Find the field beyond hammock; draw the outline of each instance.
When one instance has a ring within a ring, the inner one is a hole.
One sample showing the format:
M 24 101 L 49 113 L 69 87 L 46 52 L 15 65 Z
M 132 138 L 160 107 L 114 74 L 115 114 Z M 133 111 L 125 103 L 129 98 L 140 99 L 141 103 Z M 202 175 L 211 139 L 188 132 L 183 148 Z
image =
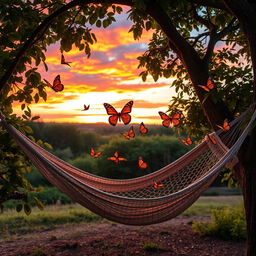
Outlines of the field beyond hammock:
M 142 255 L 173 255 L 171 256 L 199 255 L 203 256 L 210 255 L 226 255 L 241 256 L 244 249 L 244 242 L 224 241 L 216 238 L 208 237 L 201 237 L 192 230 L 191 223 L 194 221 L 210 221 L 210 214 L 212 209 L 221 209 L 225 207 L 234 208 L 241 202 L 241 196 L 220 196 L 216 197 L 202 197 L 192 206 L 181 215 L 167 222 L 143 227 L 136 227 L 113 223 L 103 219 L 76 204 L 47 206 L 43 212 L 33 208 L 31 216 L 26 216 L 22 213 L 17 213 L 8 211 L 0 215 L 0 255 L 10 256 L 15 255 L 59 255 L 63 256 L 76 255 Z

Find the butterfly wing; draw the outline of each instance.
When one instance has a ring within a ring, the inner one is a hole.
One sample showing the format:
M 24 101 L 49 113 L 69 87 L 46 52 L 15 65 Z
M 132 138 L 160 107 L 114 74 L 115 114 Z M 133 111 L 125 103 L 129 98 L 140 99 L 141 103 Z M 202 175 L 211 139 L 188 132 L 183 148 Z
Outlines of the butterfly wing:
M 173 126 L 175 126 L 179 125 L 181 116 L 181 114 L 182 113 L 179 112 L 175 113 L 171 119 L 171 122 Z
M 198 86 L 208 92 L 211 90 L 207 87 L 208 86 L 203 85 L 198 85 Z
M 211 78 L 210 76 L 207 81 L 207 86 L 209 90 L 213 89 L 214 88 L 214 84 L 212 79 Z
M 131 120 L 131 116 L 128 114 L 131 112 L 133 104 L 133 101 L 129 101 L 123 108 L 120 113 L 120 117 L 123 122 L 125 125 L 129 124 Z
M 226 131 L 230 130 L 230 126 L 228 122 L 228 119 L 225 119 L 223 125 L 223 129 Z
M 139 157 L 138 162 L 139 167 L 142 169 L 143 169 L 147 168 L 147 163 L 143 161 L 142 157 Z
M 187 137 L 186 140 L 180 139 L 181 143 L 182 142 L 187 146 L 191 145 L 193 142 L 190 137 Z
M 212 143 L 215 145 L 217 144 L 217 142 L 214 136 L 207 134 L 209 135 L 207 135 L 209 139 L 211 142 Z
M 64 89 L 64 85 L 62 84 L 60 79 L 60 75 L 57 75 L 54 80 L 53 82 L 52 89 L 56 92 L 62 91 Z
M 170 118 L 166 113 L 160 111 L 158 112 L 160 116 L 163 121 L 162 124 L 164 127 L 169 127 L 171 123 L 171 119 Z
M 110 115 L 109 119 L 109 123 L 114 126 L 117 124 L 118 119 L 119 115 L 115 108 L 111 105 L 107 103 L 105 103 L 103 104 L 105 108 L 108 115 Z
M 90 151 L 90 155 L 93 156 L 95 155 L 95 152 L 93 148 L 91 148 Z
M 149 131 L 148 130 L 145 126 L 143 122 L 140 124 L 139 130 L 141 134 L 145 134 Z
M 133 127 L 134 126 L 131 126 L 128 132 L 128 136 L 131 138 L 134 138 L 135 137 L 135 133 Z

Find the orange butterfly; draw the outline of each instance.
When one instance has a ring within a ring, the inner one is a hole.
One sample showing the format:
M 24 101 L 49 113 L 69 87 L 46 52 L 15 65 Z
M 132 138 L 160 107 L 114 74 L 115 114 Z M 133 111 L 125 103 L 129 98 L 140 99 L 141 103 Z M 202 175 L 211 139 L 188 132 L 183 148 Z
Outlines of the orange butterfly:
M 113 157 L 110 157 L 106 159 L 114 161 L 117 165 L 120 161 L 127 161 L 127 159 L 119 157 L 119 156 L 118 152 L 115 152 Z
M 59 92 L 63 90 L 64 89 L 64 85 L 62 84 L 60 79 L 60 75 L 57 75 L 54 80 L 53 83 L 53 85 L 51 85 L 45 78 L 44 80 L 47 84 L 48 86 L 52 88 L 55 92 Z
M 181 111 L 177 111 L 172 117 L 169 117 L 166 113 L 159 111 L 159 114 L 162 120 L 163 120 L 162 125 L 165 127 L 169 127 L 171 123 L 173 126 L 177 126 L 180 122 L 179 120 L 181 117 L 182 112 Z
M 144 162 L 141 156 L 138 158 L 138 164 L 141 169 L 144 169 L 148 167 L 146 166 L 148 166 L 146 162 Z
M 185 140 L 181 139 L 179 140 L 182 142 L 187 146 L 191 145 L 193 142 L 190 137 L 187 137 Z
M 121 133 L 125 138 L 129 140 L 130 138 L 134 138 L 135 137 L 135 133 L 133 129 L 133 127 L 132 125 L 127 133 Z
M 97 154 L 93 148 L 91 148 L 90 151 L 90 155 L 96 158 L 100 156 L 102 153 L 103 152 L 97 152 Z
M 61 64 L 65 64 L 71 67 L 69 63 L 73 63 L 71 62 L 67 62 L 66 63 L 65 58 L 63 54 L 61 54 Z
M 158 190 L 159 189 L 163 187 L 165 185 L 160 183 L 159 185 L 158 183 L 154 181 L 153 184 L 154 189 Z
M 147 129 L 142 121 L 139 128 L 140 133 L 142 134 L 146 134 L 148 131 L 148 127 Z
M 197 85 L 206 91 L 208 92 L 212 89 L 214 88 L 214 84 L 210 76 L 207 81 L 206 85 Z
M 106 110 L 108 115 L 110 115 L 109 119 L 109 123 L 114 126 L 116 125 L 118 121 L 121 122 L 122 120 L 125 125 L 129 124 L 131 120 L 131 116 L 128 114 L 131 112 L 133 104 L 133 101 L 129 101 L 123 108 L 121 111 L 122 112 L 117 112 L 115 108 L 111 105 L 107 103 L 104 103 L 104 106 Z
M 87 107 L 84 103 L 84 109 L 81 110 L 84 111 L 85 111 L 89 109 L 90 105 L 90 103 Z
M 217 127 L 218 127 L 224 131 L 226 131 L 230 130 L 230 126 L 228 122 L 228 121 L 227 117 L 224 121 L 222 127 L 221 125 L 217 125 Z
M 213 135 L 208 134 L 207 136 L 210 141 L 215 145 L 217 144 L 217 141 Z

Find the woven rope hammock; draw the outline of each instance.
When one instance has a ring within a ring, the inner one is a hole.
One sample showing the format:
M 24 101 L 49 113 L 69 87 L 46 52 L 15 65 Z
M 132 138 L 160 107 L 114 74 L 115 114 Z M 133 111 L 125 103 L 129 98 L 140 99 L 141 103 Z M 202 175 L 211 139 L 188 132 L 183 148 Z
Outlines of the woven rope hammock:
M 252 115 L 249 122 L 245 124 L 249 110 L 230 123 L 231 129 L 228 131 L 219 130 L 215 133 L 210 134 L 216 139 L 217 144 L 212 143 L 208 136 L 197 146 L 174 162 L 157 171 L 147 175 L 136 178 L 124 180 L 103 178 L 78 169 L 58 158 L 36 144 L 11 125 L 6 122 L 2 115 L 2 124 L 8 131 L 37 168 L 46 178 L 52 184 L 75 201 L 99 215 L 113 221 L 130 225 L 146 225 L 165 221 L 178 215 L 195 202 L 198 198 L 209 186 L 217 176 L 220 170 L 225 166 L 231 166 L 237 163 L 238 160 L 235 156 L 247 135 L 253 122 L 256 117 L 256 110 Z M 154 189 L 153 184 L 154 181 L 165 185 L 160 189 Z

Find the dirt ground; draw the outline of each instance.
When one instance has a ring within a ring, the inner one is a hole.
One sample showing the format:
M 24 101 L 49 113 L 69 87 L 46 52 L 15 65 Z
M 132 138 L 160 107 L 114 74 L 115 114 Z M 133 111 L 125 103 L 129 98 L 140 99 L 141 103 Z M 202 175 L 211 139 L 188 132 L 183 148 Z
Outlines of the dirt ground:
M 167 222 L 141 227 L 137 227 L 115 224 L 108 222 L 83 224 L 27 234 L 20 234 L 13 236 L 7 241 L 0 240 L 0 256 L 7 256 L 72 256 L 116 256 L 141 255 L 196 256 L 242 256 L 245 248 L 244 242 L 240 242 L 224 241 L 209 237 L 201 237 L 194 232 L 191 227 L 191 222 L 196 217 L 178 217 Z

